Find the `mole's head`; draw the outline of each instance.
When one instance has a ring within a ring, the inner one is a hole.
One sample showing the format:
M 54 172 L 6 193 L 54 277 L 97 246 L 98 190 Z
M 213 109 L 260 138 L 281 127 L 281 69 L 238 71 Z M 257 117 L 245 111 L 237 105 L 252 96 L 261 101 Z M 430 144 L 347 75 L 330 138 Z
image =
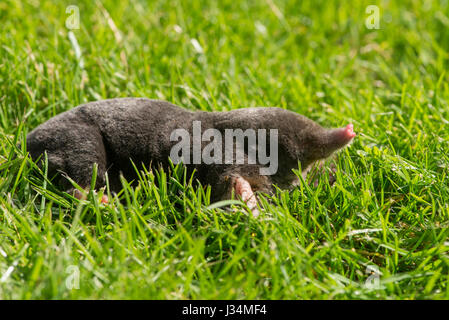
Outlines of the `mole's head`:
M 322 127 L 315 122 L 303 116 L 297 115 L 283 126 L 286 133 L 281 141 L 284 147 L 285 153 L 290 159 L 290 164 L 294 166 L 294 162 L 300 161 L 303 169 L 304 169 L 314 162 L 328 157 L 334 152 L 350 143 L 355 136 L 353 129 L 353 125 L 349 124 L 343 128 L 333 129 L 327 129 Z

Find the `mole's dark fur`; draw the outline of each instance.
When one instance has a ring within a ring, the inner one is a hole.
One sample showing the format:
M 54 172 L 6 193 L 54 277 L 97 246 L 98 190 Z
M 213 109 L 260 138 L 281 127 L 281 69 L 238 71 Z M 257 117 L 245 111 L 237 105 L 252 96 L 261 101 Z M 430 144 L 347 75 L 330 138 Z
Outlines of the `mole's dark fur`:
M 224 129 L 278 129 L 278 170 L 273 176 L 260 176 L 258 164 L 229 165 L 225 164 L 191 164 L 186 166 L 189 171 L 196 169 L 198 180 L 204 185 L 211 184 L 213 200 L 229 197 L 229 176 L 240 175 L 249 182 L 254 191 L 271 192 L 273 183 L 282 188 L 290 188 L 297 179 L 291 169 L 298 169 L 298 160 L 304 170 L 313 162 L 327 157 L 334 151 L 346 145 L 351 139 L 338 133 L 345 129 L 325 129 L 306 117 L 280 108 L 268 107 L 238 109 L 227 112 L 191 112 L 167 102 L 140 98 L 120 98 L 84 104 L 56 116 L 31 131 L 27 137 L 27 149 L 34 161 L 47 151 L 49 175 L 59 172 L 63 172 L 84 188 L 89 188 L 94 163 L 98 164 L 97 188 L 105 185 L 105 174 L 107 170 L 111 190 L 116 191 L 121 190 L 120 173 L 129 180 L 135 179 L 135 170 L 131 163 L 130 158 L 138 166 L 160 165 L 167 168 L 171 148 L 178 142 L 170 140 L 170 135 L 174 129 L 184 128 L 192 135 L 192 121 L 200 120 L 202 131 L 211 128 L 217 129 L 224 135 Z M 61 176 L 60 182 L 67 191 L 73 186 Z

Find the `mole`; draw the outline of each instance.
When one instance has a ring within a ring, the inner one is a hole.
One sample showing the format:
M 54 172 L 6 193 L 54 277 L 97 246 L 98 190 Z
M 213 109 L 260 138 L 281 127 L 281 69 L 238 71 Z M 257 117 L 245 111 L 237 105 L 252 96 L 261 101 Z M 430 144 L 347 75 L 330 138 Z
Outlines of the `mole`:
M 26 136 L 26 148 L 32 159 L 42 165 L 43 153 L 47 153 L 48 177 L 54 176 L 61 187 L 79 199 L 83 194 L 71 185 L 66 175 L 86 190 L 90 188 L 93 166 L 97 164 L 96 189 L 106 186 L 106 172 L 111 191 L 118 192 L 122 189 L 120 174 L 129 181 L 138 180 L 135 167 L 169 168 L 170 162 L 177 163 L 182 162 L 189 174 L 193 173 L 202 186 L 211 185 L 211 202 L 237 197 L 245 202 L 254 215 L 258 214 L 256 192 L 273 193 L 275 185 L 283 189 L 291 189 L 300 181 L 292 169 L 300 168 L 304 174 L 316 162 L 326 158 L 351 142 L 355 135 L 352 124 L 336 129 L 326 129 L 306 117 L 285 109 L 274 107 L 264 107 L 244 108 L 221 112 L 190 111 L 165 101 L 142 98 L 117 98 L 86 103 L 55 116 L 37 127 Z M 102 202 L 108 202 L 107 196 L 103 196 Z

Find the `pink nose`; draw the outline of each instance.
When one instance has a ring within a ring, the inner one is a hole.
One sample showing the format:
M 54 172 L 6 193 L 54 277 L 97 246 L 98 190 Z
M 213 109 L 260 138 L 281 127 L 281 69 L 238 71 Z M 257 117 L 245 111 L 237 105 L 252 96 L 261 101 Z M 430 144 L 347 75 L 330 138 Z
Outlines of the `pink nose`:
M 345 134 L 348 139 L 351 139 L 356 136 L 356 134 L 353 130 L 353 126 L 352 124 L 348 124 L 345 129 Z

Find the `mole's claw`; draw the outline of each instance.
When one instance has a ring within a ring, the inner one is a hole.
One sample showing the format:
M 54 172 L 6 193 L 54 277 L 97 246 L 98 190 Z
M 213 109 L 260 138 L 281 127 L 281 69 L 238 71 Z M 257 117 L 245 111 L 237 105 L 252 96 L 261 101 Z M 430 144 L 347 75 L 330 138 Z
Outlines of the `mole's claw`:
M 105 204 L 109 202 L 108 200 L 108 196 L 107 195 L 103 195 L 101 198 L 100 202 L 103 204 Z

